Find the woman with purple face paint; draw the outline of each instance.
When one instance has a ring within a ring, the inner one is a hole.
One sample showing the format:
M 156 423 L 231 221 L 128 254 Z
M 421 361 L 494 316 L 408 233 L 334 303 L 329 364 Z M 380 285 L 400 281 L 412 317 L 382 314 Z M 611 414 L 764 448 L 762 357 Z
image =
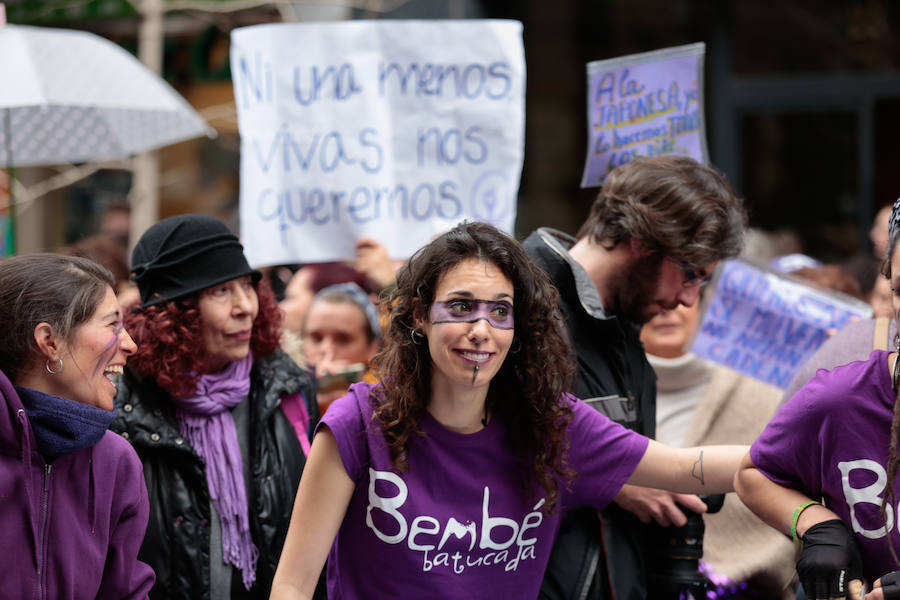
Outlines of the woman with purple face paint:
M 733 473 L 746 447 L 669 448 L 624 429 L 566 393 L 574 366 L 557 306 L 557 293 L 544 272 L 532 264 L 519 243 L 486 223 L 463 223 L 419 250 L 399 273 L 397 287 L 389 299 L 391 321 L 384 335 L 385 347 L 374 360 L 382 382 L 377 385 L 358 383 L 332 405 L 317 430 L 297 496 L 289 532 L 273 585 L 272 599 L 309 598 L 327 555 L 328 598 L 536 598 L 563 511 L 574 507 L 607 505 L 625 482 L 698 493 L 730 490 Z
M 149 506 L 140 461 L 128 442 L 107 429 L 115 416 L 116 381 L 137 346 L 123 327 L 121 310 L 112 287 L 114 280 L 109 270 L 87 259 L 48 254 L 14 256 L 0 261 L 0 397 L 0 544 L 6 553 L 0 563 L 4 598 L 107 599 L 146 598 L 155 578 L 152 569 L 136 557 L 148 523 Z

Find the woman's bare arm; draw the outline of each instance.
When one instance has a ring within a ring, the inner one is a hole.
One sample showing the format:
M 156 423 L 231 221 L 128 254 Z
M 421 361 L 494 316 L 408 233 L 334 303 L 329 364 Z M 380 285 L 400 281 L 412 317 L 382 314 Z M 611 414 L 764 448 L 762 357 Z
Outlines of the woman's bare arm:
M 799 491 L 782 486 L 772 481 L 756 469 L 748 453 L 743 458 L 738 472 L 735 478 L 735 489 L 743 503 L 762 520 L 785 535 L 789 535 L 794 511 L 803 504 L 811 500 L 809 496 Z M 800 538 L 809 527 L 820 522 L 839 518 L 835 513 L 821 505 L 812 505 L 801 512 L 797 525 L 797 534 Z
M 355 487 L 343 465 L 335 438 L 327 427 L 323 427 L 315 436 L 297 493 L 289 529 L 273 583 L 270 600 L 296 600 L 312 598 L 321 571 L 330 548 L 341 524 Z
M 761 519 L 769 525 L 787 535 L 791 535 L 791 527 L 795 511 L 801 509 L 796 525 L 796 535 L 804 540 L 797 569 L 801 582 L 808 593 L 818 587 L 822 589 L 841 589 L 843 584 L 845 573 L 848 581 L 845 593 L 834 594 L 833 599 L 848 597 L 854 600 L 859 600 L 861 596 L 861 562 L 850 531 L 834 536 L 839 530 L 822 531 L 817 534 L 818 539 L 811 540 L 803 536 L 812 526 L 839 518 L 835 513 L 819 504 L 814 504 L 802 509 L 803 505 L 810 502 L 811 498 L 800 491 L 785 487 L 769 479 L 754 466 L 748 452 L 742 459 L 741 466 L 735 478 L 735 488 L 741 500 Z M 826 540 L 831 554 L 837 549 L 843 549 L 845 562 L 835 564 L 832 554 L 824 562 L 820 561 L 816 546 Z
M 675 448 L 650 440 L 647 450 L 627 483 L 634 485 L 664 489 L 675 492 L 700 494 L 729 492 L 733 490 L 733 480 L 742 457 L 748 450 L 748 446 L 708 446 L 689 448 Z

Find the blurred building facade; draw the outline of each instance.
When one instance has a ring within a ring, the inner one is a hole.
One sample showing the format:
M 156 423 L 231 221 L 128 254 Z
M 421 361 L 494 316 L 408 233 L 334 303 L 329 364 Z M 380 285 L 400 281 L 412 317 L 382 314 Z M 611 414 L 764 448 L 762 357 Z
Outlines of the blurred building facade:
M 523 21 L 527 71 L 525 163 L 521 182 L 516 233 L 520 238 L 539 225 L 550 225 L 573 233 L 586 215 L 596 190 L 579 188 L 586 146 L 586 62 L 701 41 L 707 44 L 705 87 L 707 134 L 712 162 L 725 173 L 748 202 L 752 225 L 767 230 L 795 230 L 804 252 L 829 263 L 872 250 L 867 234 L 874 212 L 900 195 L 894 176 L 900 166 L 900 147 L 894 141 L 900 118 L 900 4 L 884 0 L 554 0 L 374 0 L 338 1 L 323 9 L 322 2 L 274 2 L 234 11 L 222 0 L 218 10 L 179 10 L 166 13 L 164 75 L 219 131 L 218 139 L 197 139 L 161 150 L 160 217 L 193 210 L 218 215 L 237 225 L 239 145 L 228 61 L 230 29 L 255 23 L 330 18 L 509 18 Z M 19 251 L 54 248 L 94 232 L 106 207 L 124 201 L 131 183 L 126 171 L 105 171 L 33 202 L 19 222 Z M 134 51 L 137 41 L 139 0 L 98 0 L 67 2 L 60 0 L 6 0 L 9 22 L 90 29 Z

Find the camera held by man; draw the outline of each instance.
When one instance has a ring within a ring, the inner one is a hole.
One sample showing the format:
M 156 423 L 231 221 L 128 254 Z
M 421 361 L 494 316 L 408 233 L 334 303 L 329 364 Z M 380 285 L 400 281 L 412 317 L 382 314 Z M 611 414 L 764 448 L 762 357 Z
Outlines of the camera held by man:
M 681 507 L 688 519 L 684 526 L 657 527 L 658 542 L 651 566 L 648 598 L 663 600 L 678 600 L 685 597 L 684 592 L 690 593 L 689 598 L 705 598 L 708 581 L 705 575 L 699 570 L 699 561 L 703 555 L 703 540 L 705 526 L 702 515 L 683 507 Z M 707 508 L 707 513 L 717 513 L 724 504 L 724 494 L 700 495 Z

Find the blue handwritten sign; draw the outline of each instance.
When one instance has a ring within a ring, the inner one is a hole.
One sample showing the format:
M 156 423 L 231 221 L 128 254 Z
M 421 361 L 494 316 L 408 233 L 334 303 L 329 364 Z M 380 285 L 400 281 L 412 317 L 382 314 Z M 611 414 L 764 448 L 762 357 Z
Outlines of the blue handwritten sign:
M 787 276 L 760 268 L 739 260 L 724 262 L 716 276 L 713 289 L 707 291 L 705 310 L 691 350 L 698 355 L 780 388 L 787 388 L 795 373 L 833 332 L 841 328 L 853 317 L 866 318 L 871 316 L 871 306 L 852 297 L 814 287 Z
M 393 258 L 405 258 L 438 234 L 464 219 L 486 221 L 512 233 L 524 148 L 524 54 L 521 23 L 501 20 L 415 21 L 372 20 L 323 23 L 269 24 L 236 29 L 232 32 L 231 65 L 241 138 L 241 232 L 249 261 L 255 266 L 294 262 L 341 260 L 354 257 L 356 239 L 371 236 L 383 243 Z
M 702 79 L 705 44 L 699 43 L 588 63 L 588 89 L 587 108 L 589 141 L 581 187 L 599 186 L 610 170 L 631 160 L 635 157 L 674 153 L 688 155 L 703 163 L 707 163 Z

